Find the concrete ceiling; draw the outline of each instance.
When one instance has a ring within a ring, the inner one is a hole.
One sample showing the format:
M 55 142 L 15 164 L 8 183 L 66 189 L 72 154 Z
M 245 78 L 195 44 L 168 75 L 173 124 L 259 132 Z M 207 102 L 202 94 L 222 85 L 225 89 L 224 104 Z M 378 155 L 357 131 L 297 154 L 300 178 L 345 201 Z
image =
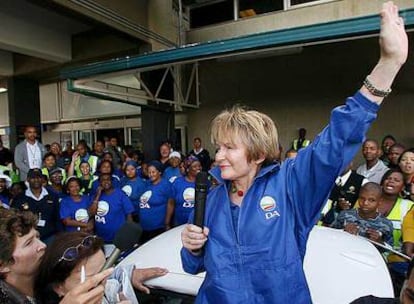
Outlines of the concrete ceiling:
M 67 8 L 52 1 L 32 0 L 2 0 L 2 8 L 0 12 L 0 19 L 2 23 L 0 30 L 0 80 L 15 75 L 29 75 L 36 78 L 52 78 L 58 76 L 58 70 L 61 66 L 76 62 L 83 63 L 113 56 L 115 54 L 123 54 L 132 48 L 134 53 L 144 42 L 128 35 Z M 109 46 L 103 49 L 103 43 Z M 94 37 L 93 42 L 88 37 Z

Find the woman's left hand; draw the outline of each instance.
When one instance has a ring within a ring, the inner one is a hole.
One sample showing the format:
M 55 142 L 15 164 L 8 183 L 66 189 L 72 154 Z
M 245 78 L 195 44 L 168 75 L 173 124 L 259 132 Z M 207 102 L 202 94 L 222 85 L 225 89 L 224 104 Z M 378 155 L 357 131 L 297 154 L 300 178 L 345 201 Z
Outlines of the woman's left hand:
M 150 292 L 149 288 L 144 285 L 144 282 L 150 279 L 166 275 L 168 272 L 168 270 L 164 268 L 156 267 L 151 267 L 153 268 L 135 269 L 134 269 L 132 277 L 132 283 L 135 288 L 142 292 L 146 294 L 150 294 Z

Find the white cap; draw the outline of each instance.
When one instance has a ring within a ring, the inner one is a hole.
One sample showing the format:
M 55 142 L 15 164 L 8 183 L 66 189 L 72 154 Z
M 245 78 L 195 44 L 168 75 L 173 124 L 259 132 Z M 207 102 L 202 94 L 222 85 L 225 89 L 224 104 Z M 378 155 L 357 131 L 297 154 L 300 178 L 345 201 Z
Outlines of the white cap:
M 5 179 L 6 183 L 6 187 L 9 188 L 10 188 L 10 187 L 12 183 L 12 181 L 10 177 L 2 173 L 0 173 L 0 179 Z
M 171 152 L 169 155 L 169 159 L 173 157 L 177 157 L 177 158 L 181 159 L 181 154 L 179 152 L 175 151 Z

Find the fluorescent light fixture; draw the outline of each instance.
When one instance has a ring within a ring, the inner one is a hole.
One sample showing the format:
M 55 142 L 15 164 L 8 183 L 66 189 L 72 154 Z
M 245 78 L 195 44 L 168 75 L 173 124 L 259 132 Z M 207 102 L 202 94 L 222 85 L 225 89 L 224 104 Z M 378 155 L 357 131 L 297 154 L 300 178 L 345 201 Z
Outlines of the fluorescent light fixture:
M 2 87 L 0 87 L 0 93 L 8 92 L 6 91 L 9 89 Z

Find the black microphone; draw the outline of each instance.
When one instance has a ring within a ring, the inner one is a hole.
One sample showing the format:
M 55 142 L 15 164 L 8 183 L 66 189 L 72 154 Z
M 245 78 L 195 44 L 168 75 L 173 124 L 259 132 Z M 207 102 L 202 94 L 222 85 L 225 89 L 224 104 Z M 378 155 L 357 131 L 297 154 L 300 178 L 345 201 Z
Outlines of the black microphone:
M 106 261 L 101 270 L 102 271 L 107 269 L 113 266 L 118 259 L 121 253 L 128 250 L 133 248 L 139 241 L 142 234 L 142 229 L 140 225 L 132 222 L 126 222 L 117 232 L 114 238 L 113 242 L 116 247 Z
M 206 201 L 208 186 L 208 173 L 206 172 L 199 172 L 196 177 L 195 184 L 195 203 L 194 220 L 194 224 L 202 228 L 203 228 L 204 224 L 205 205 Z

